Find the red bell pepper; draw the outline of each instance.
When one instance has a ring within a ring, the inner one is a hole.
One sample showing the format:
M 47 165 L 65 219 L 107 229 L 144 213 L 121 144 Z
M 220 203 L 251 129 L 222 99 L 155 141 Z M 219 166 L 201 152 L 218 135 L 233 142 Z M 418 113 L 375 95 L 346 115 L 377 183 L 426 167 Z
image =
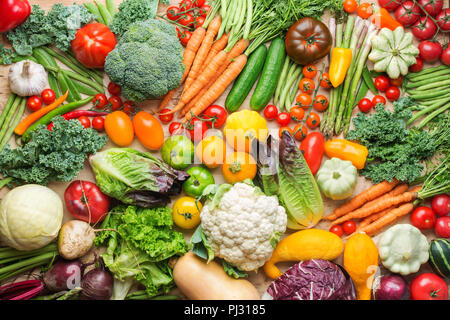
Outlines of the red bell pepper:
M 303 153 L 303 155 L 313 175 L 315 175 L 319 169 L 321 165 L 324 152 L 324 147 L 325 143 L 323 135 L 319 132 L 312 132 L 307 135 L 305 139 L 301 142 L 300 149 Z
M 27 0 L 0 0 L 0 34 L 15 28 L 27 20 L 31 12 L 31 6 Z
M 373 24 L 374 24 L 380 28 L 388 28 L 393 31 L 394 30 L 398 27 L 402 27 L 402 24 L 392 17 L 388 11 L 384 8 L 380 8 L 380 10 L 372 15 L 370 18 Z

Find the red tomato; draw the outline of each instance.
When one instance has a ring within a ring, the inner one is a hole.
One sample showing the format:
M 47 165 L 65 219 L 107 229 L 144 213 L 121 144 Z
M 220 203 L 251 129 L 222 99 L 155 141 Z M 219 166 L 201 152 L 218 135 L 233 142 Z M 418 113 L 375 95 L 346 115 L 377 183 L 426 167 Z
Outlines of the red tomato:
M 305 125 L 301 124 L 297 124 L 292 131 L 292 134 L 296 140 L 301 141 L 307 136 L 307 129 Z
M 433 1 L 427 0 L 419 0 L 418 2 L 424 9 L 428 14 L 434 17 L 438 15 L 441 11 L 443 7 L 443 0 L 431 0 Z M 423 14 L 425 14 L 424 11 Z
M 70 214 L 80 220 L 91 223 L 97 223 L 103 220 L 106 216 L 109 210 L 110 204 L 110 200 L 108 196 L 103 193 L 97 185 L 91 182 L 87 181 L 75 180 L 66 189 L 64 195 L 65 204 Z
M 110 106 L 111 104 L 111 109 L 115 111 L 116 110 L 120 109 L 122 106 L 122 101 L 120 97 L 118 96 L 112 96 L 108 99 Z
M 328 230 L 331 232 L 335 234 L 339 237 L 343 237 L 342 236 L 344 232 L 342 226 L 338 225 L 334 225 Z
M 159 118 L 162 123 L 170 123 L 173 119 L 174 116 L 173 113 L 165 115 L 165 113 L 172 111 L 170 110 L 172 109 L 165 108 L 160 111 Z
M 377 104 L 381 103 L 382 104 L 386 104 L 386 100 L 383 96 L 377 95 L 372 99 L 372 105 L 374 108 Z
M 83 127 L 87 129 L 88 128 L 90 128 L 91 124 L 91 123 L 90 119 L 86 116 L 82 116 L 78 118 L 78 121 L 81 123 Z
M 211 11 L 211 7 L 210 6 L 205 4 L 206 5 L 203 5 L 200 9 L 200 15 L 206 17 L 209 13 Z
M 267 120 L 272 120 L 276 119 L 278 114 L 278 110 L 276 106 L 274 105 L 268 105 L 264 110 L 264 115 Z
M 389 87 L 389 79 L 387 76 L 381 75 L 379 76 L 377 76 L 374 82 L 375 86 L 378 90 L 382 92 L 386 91 Z
M 206 18 L 203 16 L 199 16 L 195 18 L 195 26 L 196 28 L 202 26 L 204 23 Z
M 393 11 L 394 10 L 398 7 L 403 0 L 378 0 L 380 7 L 384 8 L 389 11 Z
M 92 102 L 95 108 L 100 109 L 101 109 L 105 108 L 108 104 L 108 100 L 105 94 L 100 94 L 102 93 L 95 95 L 93 99 L 92 98 Z
M 135 112 L 135 106 L 133 102 L 131 101 L 125 101 L 123 104 L 123 112 L 130 116 L 131 115 Z
M 445 194 L 440 194 L 442 195 L 437 195 L 433 197 L 431 204 L 432 209 L 439 217 L 446 216 L 450 213 L 450 196 L 449 196 Z
M 356 231 L 356 223 L 353 221 L 350 220 L 345 222 L 342 225 L 343 230 L 345 233 L 345 234 L 349 235 Z
M 408 1 L 404 1 L 395 11 L 395 19 L 399 22 L 404 26 L 410 26 L 414 24 L 419 18 L 421 15 L 421 11 L 418 5 L 413 2 L 414 1 L 409 0 Z
M 444 238 L 450 238 L 450 216 L 446 216 L 444 217 L 439 217 L 436 221 L 435 228 L 435 232 L 437 236 Z
M 312 96 L 307 93 L 301 93 L 297 96 L 296 101 L 298 106 L 299 105 L 301 107 L 310 107 L 312 104 Z
M 416 227 L 421 230 L 427 230 L 433 228 L 436 222 L 436 216 L 432 209 L 424 206 L 420 206 L 422 207 L 417 207 L 412 213 L 410 216 L 411 223 Z
M 314 102 L 313 107 L 315 110 L 320 112 L 324 111 L 328 108 L 329 104 L 328 99 L 323 95 L 317 95 Z
M 399 87 L 401 86 L 403 81 L 402 76 L 400 76 L 396 79 L 389 79 L 389 81 L 391 85 L 392 86 Z
M 399 88 L 394 86 L 390 86 L 386 91 L 385 93 L 386 97 L 389 101 L 395 101 L 399 98 L 401 93 Z
M 208 129 L 206 122 L 202 121 L 201 120 L 197 118 L 193 118 L 186 126 L 187 131 L 188 131 L 192 141 L 195 142 L 201 141 L 203 139 L 204 135 Z
M 357 0 L 344 0 L 343 5 L 344 10 L 348 13 L 354 13 L 357 9 L 358 5 L 356 1 Z
M 320 117 L 317 113 L 313 112 L 310 112 L 306 120 L 306 124 L 309 128 L 313 129 L 319 126 L 320 122 Z
M 179 8 L 176 6 L 169 6 L 171 7 L 167 8 L 166 15 L 169 20 L 176 21 L 179 17 Z
M 180 11 L 183 12 L 190 9 L 194 7 L 193 2 L 193 0 L 182 0 L 179 5 Z
M 189 28 L 189 27 L 193 26 L 195 20 L 192 14 L 188 13 L 186 13 L 182 15 L 178 21 L 178 23 L 185 27 Z
M 90 23 L 77 31 L 74 39 L 71 44 L 72 49 L 78 61 L 79 61 L 85 66 L 89 68 L 103 68 L 104 66 L 106 56 L 115 48 L 117 42 L 115 36 L 106 25 L 99 23 Z
M 42 107 L 43 103 L 40 97 L 38 96 L 32 96 L 27 99 L 27 106 L 29 110 L 33 112 L 38 110 Z
M 442 10 L 436 17 L 437 22 L 439 26 L 442 30 L 446 31 L 450 30 L 450 8 L 445 8 L 447 9 Z
M 325 143 L 323 135 L 319 132 L 312 132 L 307 135 L 305 139 L 301 143 L 299 149 L 303 151 L 303 155 L 313 175 L 315 175 L 320 168 L 324 152 L 324 147 Z
M 205 4 L 205 0 L 192 0 L 192 5 L 195 7 L 200 8 Z
M 110 82 L 107 87 L 108 91 L 111 95 L 119 96 L 120 95 L 122 91 L 122 87 L 119 85 L 112 82 Z
M 320 85 L 321 87 L 326 89 L 331 88 L 332 85 L 331 82 L 329 78 L 329 74 L 327 73 L 323 73 L 321 78 Z
M 291 119 L 298 122 L 302 120 L 305 114 L 305 110 L 300 107 L 292 107 L 289 113 Z
M 302 71 L 303 75 L 305 78 L 314 79 L 316 77 L 317 73 L 317 68 L 313 65 L 308 65 L 304 67 Z
M 423 68 L 424 63 L 422 59 L 418 57 L 416 57 L 416 62 L 415 64 L 410 66 L 409 68 L 409 72 L 413 72 L 413 73 L 421 71 Z
M 358 6 L 357 11 L 358 16 L 362 18 L 363 19 L 368 19 L 373 13 L 373 9 L 371 4 L 369 3 L 362 3 L 362 4 Z
M 307 78 L 303 78 L 300 82 L 299 84 L 299 88 L 303 93 L 312 94 L 315 88 L 315 84 L 313 80 Z
M 369 112 L 372 108 L 372 104 L 371 100 L 367 98 L 364 98 L 360 100 L 358 104 L 358 107 L 360 111 L 365 113 Z
M 429 62 L 434 62 L 438 60 L 441 57 L 442 53 L 442 47 L 440 43 L 436 41 L 431 41 L 427 40 L 420 42 L 420 43 L 418 47 L 419 51 L 419 57 L 424 60 L 422 61 Z
M 50 104 L 54 102 L 56 98 L 56 96 L 55 92 L 51 89 L 44 89 L 41 94 L 42 101 L 46 104 Z
M 284 126 L 285 127 L 280 127 L 279 131 L 279 135 L 280 139 L 282 137 L 282 133 L 285 131 L 287 131 L 292 137 L 293 133 L 293 130 L 291 128 Z
M 191 39 L 192 35 L 192 33 L 188 30 L 180 30 L 177 26 L 177 31 L 180 42 L 183 46 L 186 46 L 190 39 Z
M 420 40 L 424 40 L 432 38 L 436 33 L 437 31 L 437 27 L 435 23 L 429 18 L 425 16 L 419 18 L 417 22 L 413 25 L 412 30 L 413 35 Z
M 284 112 L 277 114 L 277 121 L 280 126 L 286 126 L 290 123 L 291 119 L 289 113 Z
M 447 300 L 448 296 L 448 288 L 446 282 L 441 278 L 435 274 L 431 273 L 423 273 L 412 280 L 410 285 L 411 299 L 414 300 Z
M 440 58 L 442 63 L 448 66 L 450 66 L 450 47 L 447 47 L 443 52 L 441 56 L 441 58 Z
M 202 116 L 205 120 L 209 121 L 205 121 L 208 127 L 211 128 L 221 128 L 225 123 L 227 119 L 228 114 L 226 110 L 221 106 L 217 105 L 211 105 L 203 112 Z
M 100 116 L 96 116 L 98 117 L 94 117 L 92 121 L 92 127 L 96 130 L 100 132 L 104 130 L 104 118 Z
M 169 132 L 171 135 L 182 134 L 184 132 L 184 128 L 182 124 L 179 122 L 172 122 L 169 126 Z

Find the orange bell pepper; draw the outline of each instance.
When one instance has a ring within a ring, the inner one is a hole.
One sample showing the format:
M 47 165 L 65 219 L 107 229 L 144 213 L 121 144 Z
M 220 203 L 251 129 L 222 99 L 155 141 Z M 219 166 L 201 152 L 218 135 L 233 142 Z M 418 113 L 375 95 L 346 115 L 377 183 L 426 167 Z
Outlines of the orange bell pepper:
M 354 166 L 358 169 L 363 169 L 368 155 L 368 150 L 365 146 L 343 139 L 334 139 L 326 142 L 324 147 L 326 155 L 330 158 L 338 158 L 342 160 L 351 161 Z
M 379 8 L 381 9 L 370 17 L 371 22 L 380 28 L 388 28 L 393 31 L 394 30 L 398 27 L 403 27 L 402 24 L 392 17 L 388 11 L 384 8 Z

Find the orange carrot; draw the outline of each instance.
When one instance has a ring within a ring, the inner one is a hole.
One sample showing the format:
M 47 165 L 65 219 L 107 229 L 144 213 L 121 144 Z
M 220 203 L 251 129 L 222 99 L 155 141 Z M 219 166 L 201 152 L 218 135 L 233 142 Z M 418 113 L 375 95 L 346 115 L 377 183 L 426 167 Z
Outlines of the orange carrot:
M 56 108 L 63 103 L 66 99 L 69 93 L 70 92 L 66 91 L 67 92 L 58 98 L 52 103 L 34 112 L 29 115 L 17 125 L 14 131 L 17 135 L 23 135 L 23 134 L 28 128 L 31 125 L 49 112 Z
M 168 105 L 176 91 L 176 89 L 173 89 L 168 92 L 161 101 L 158 107 L 158 109 L 157 111 L 159 112 L 168 106 Z
M 323 218 L 330 221 L 331 221 L 336 219 L 360 207 L 364 204 L 379 197 L 393 189 L 393 188 L 400 182 L 394 179 L 392 182 L 384 181 L 362 192 L 358 195 L 353 198 L 342 206 L 334 210 L 334 213 Z
M 214 56 L 218 54 L 221 50 L 224 50 L 227 45 L 229 36 L 229 34 L 224 34 L 220 39 L 216 40 L 212 46 L 202 66 L 201 71 L 203 71 L 206 67 L 212 60 Z
M 339 224 L 348 220 L 358 218 L 364 218 L 370 215 L 384 210 L 390 207 L 395 206 L 402 203 L 414 201 L 417 197 L 417 191 L 408 191 L 399 195 L 391 197 L 386 198 L 375 202 L 370 206 L 364 208 L 360 208 L 354 211 L 348 213 L 332 222 L 332 225 Z
M 195 105 L 207 91 L 209 89 L 210 85 L 208 85 L 201 90 L 198 95 L 191 100 L 180 112 L 179 114 L 179 118 L 183 118 Z
M 247 55 L 242 54 L 233 61 L 228 67 L 217 79 L 204 95 L 201 98 L 185 117 L 183 121 L 185 123 L 191 119 L 193 115 L 198 115 L 204 111 L 208 106 L 214 103 L 221 95 L 226 89 L 237 77 L 240 73 L 244 67 L 247 61 Z
M 396 208 L 391 210 L 377 220 L 366 226 L 360 229 L 360 231 L 365 233 L 370 236 L 374 235 L 380 231 L 385 227 L 390 225 L 396 221 L 400 218 L 408 214 L 413 210 L 414 206 L 412 203 L 406 203 Z

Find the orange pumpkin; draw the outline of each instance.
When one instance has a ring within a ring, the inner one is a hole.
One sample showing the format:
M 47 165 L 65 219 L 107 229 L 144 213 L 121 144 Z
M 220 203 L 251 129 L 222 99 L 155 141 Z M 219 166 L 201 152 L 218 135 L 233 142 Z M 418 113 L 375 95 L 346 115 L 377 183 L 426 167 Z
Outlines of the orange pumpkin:
M 225 179 L 228 183 L 232 183 L 241 182 L 247 179 L 253 179 L 256 175 L 257 171 L 257 167 L 255 159 L 247 153 L 243 152 L 235 152 L 228 155 L 222 168 L 222 173 Z

